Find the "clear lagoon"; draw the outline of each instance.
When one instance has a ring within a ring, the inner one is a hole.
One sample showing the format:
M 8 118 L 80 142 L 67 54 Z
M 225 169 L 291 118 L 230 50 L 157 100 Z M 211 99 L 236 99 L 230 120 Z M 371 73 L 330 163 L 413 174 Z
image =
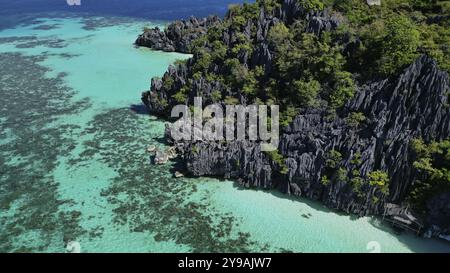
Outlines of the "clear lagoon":
M 82 252 L 229 252 L 233 251 L 294 252 L 370 252 L 378 248 L 382 252 L 450 252 L 450 245 L 441 241 L 421 239 L 409 234 L 396 235 L 389 227 L 384 226 L 375 218 L 359 218 L 330 211 L 318 203 L 302 199 L 294 199 L 276 192 L 240 189 L 235 182 L 208 178 L 173 178 L 173 164 L 158 166 L 152 165 L 145 150 L 148 145 L 163 146 L 164 122 L 148 115 L 140 102 L 140 92 L 149 89 L 151 77 L 163 75 L 169 65 L 178 59 L 190 57 L 182 54 L 157 52 L 133 46 L 133 41 L 144 26 L 150 27 L 162 24 L 122 17 L 69 15 L 41 18 L 0 31 L 0 252 L 28 251 L 39 252 L 65 252 L 66 243 L 73 240 L 80 243 Z

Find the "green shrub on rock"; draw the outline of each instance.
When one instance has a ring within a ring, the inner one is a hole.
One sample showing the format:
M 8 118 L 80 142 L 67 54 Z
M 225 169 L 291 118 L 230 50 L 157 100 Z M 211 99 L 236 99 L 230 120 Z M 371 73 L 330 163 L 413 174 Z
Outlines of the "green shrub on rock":
M 379 188 L 384 195 L 388 195 L 389 193 L 389 177 L 387 173 L 383 171 L 377 170 L 378 171 L 373 171 L 368 174 L 369 184 L 378 188 Z

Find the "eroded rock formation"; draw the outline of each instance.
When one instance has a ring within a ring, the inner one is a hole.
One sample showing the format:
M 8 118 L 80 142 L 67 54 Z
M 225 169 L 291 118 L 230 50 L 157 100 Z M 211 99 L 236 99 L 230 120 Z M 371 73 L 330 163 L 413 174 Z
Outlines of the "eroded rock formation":
M 412 164 L 416 160 L 410 144 L 414 138 L 422 138 L 425 142 L 450 138 L 449 77 L 448 73 L 440 70 L 433 59 L 423 55 L 397 76 L 359 85 L 355 96 L 331 119 L 325 105 L 303 109 L 288 127 L 283 128 L 278 148 L 288 172 L 281 171 L 282 167 L 267 154 L 261 151 L 258 143 L 248 141 L 216 142 L 175 142 L 189 173 L 195 176 L 219 176 L 236 180 L 246 187 L 275 188 L 292 195 L 303 196 L 323 202 L 328 207 L 360 215 L 381 214 L 386 203 L 402 204 L 418 175 Z M 256 29 L 256 40 L 255 49 L 251 55 L 244 53 L 239 56 L 239 61 L 250 68 L 262 65 L 266 74 L 270 74 L 273 57 L 267 39 L 269 29 L 279 21 L 289 24 L 302 17 L 307 22 L 306 31 L 319 35 L 338 26 L 340 21 L 326 11 L 304 11 L 293 0 L 285 0 L 280 8 L 268 13 L 262 9 L 256 22 L 249 20 L 246 25 L 249 40 L 251 29 Z M 213 103 L 212 92 L 217 91 L 224 95 L 236 97 L 241 104 L 248 104 L 246 97 L 218 81 L 209 80 L 204 77 L 192 79 L 192 65 L 195 61 L 191 59 L 185 63 L 170 67 L 162 79 L 156 78 L 152 80 L 150 91 L 143 93 L 142 100 L 153 114 L 167 117 L 172 106 L 178 104 L 172 96 L 189 82 L 191 87 L 185 103 L 192 103 L 194 96 L 201 95 L 205 104 Z M 215 16 L 208 19 L 184 21 L 172 24 L 163 32 L 157 29 L 142 34 L 138 39 L 137 44 L 168 51 L 190 52 L 191 41 L 206 32 L 207 28 L 219 21 Z M 450 233 L 448 192 L 429 201 L 429 206 L 434 212 L 425 217 L 429 225 L 437 224 L 443 234 Z M 380 170 L 389 174 L 389 194 L 383 193 L 375 186 L 365 182 L 357 186 L 351 178 L 366 178 L 369 173 Z M 343 156 L 337 165 L 330 167 L 327 160 L 332 151 L 338 151 Z M 236 35 L 232 30 L 223 34 L 222 43 L 231 47 L 235 40 Z M 358 125 L 348 121 L 349 113 L 362 113 L 366 119 Z M 342 52 L 351 52 L 357 40 L 346 44 Z M 212 72 L 220 75 L 222 67 L 215 66 Z M 325 177 L 334 182 L 326 184 Z M 165 84 L 170 78 L 171 86 Z M 170 140 L 170 130 L 166 131 Z

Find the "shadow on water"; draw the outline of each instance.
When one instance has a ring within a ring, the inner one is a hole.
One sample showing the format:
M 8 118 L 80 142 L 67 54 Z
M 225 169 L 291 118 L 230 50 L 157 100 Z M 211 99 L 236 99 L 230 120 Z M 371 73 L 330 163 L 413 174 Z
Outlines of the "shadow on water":
M 265 189 L 251 188 L 247 188 L 241 185 L 237 181 L 233 181 L 233 187 L 238 190 L 250 190 L 267 193 L 272 195 L 278 198 L 280 198 L 294 202 L 300 202 L 306 205 L 312 209 L 315 210 L 326 213 L 333 213 L 345 216 L 349 216 L 349 214 L 344 213 L 340 211 L 336 211 L 328 208 L 319 202 L 314 200 L 308 199 L 303 197 L 299 197 L 287 194 L 280 191 L 276 189 Z M 225 179 L 219 179 L 225 181 L 230 181 Z M 358 218 L 351 218 L 352 220 L 356 220 Z
M 156 142 L 164 145 L 168 145 L 169 144 L 166 139 L 165 137 L 155 137 L 151 139 Z
M 370 217 L 368 221 L 372 226 L 379 230 L 395 236 L 396 239 L 403 244 L 413 252 L 450 252 L 450 244 L 442 240 L 421 238 L 409 233 L 399 233 L 390 226 L 382 222 L 381 217 Z M 286 194 L 276 189 L 269 189 L 247 188 L 241 185 L 238 181 L 218 176 L 207 176 L 221 182 L 231 182 L 234 189 L 240 191 L 248 191 L 250 190 L 262 192 L 270 194 L 277 198 L 280 198 L 294 202 L 300 202 L 308 206 L 311 210 L 329 214 L 331 213 L 337 215 L 343 216 L 352 221 L 357 221 L 360 217 L 354 214 L 349 214 L 342 211 L 335 210 L 328 208 L 323 204 L 318 201 Z M 181 158 L 171 161 L 174 163 L 170 167 L 170 171 L 174 177 L 175 171 L 180 171 L 185 177 L 185 179 L 194 179 L 199 178 L 189 174 L 185 167 L 185 162 Z M 129 106 L 131 110 L 138 114 L 147 114 L 148 112 L 147 108 L 143 105 L 136 105 L 138 104 Z M 302 217 L 306 220 L 314 218 L 314 213 L 306 211 L 298 210 L 298 217 Z M 157 142 L 167 145 L 166 139 L 163 137 L 153 137 L 152 139 Z
M 407 232 L 399 232 L 395 230 L 390 226 L 382 221 L 381 217 L 370 217 L 368 222 L 374 227 L 382 231 L 393 235 L 398 241 L 402 243 L 412 251 L 415 252 L 443 252 L 450 253 L 450 243 L 439 239 L 426 239 Z M 355 221 L 359 219 L 359 215 L 344 213 L 346 212 L 331 209 L 322 204 L 318 201 L 312 200 L 302 197 L 298 197 L 286 194 L 275 189 L 268 190 L 264 189 L 246 188 L 241 185 L 236 181 L 233 181 L 233 187 L 238 190 L 253 190 L 268 193 L 278 198 L 286 199 L 295 202 L 300 202 L 307 205 L 310 208 L 325 213 L 331 213 L 346 217 L 350 220 Z M 315 216 L 313 215 L 299 211 L 299 217 L 309 219 Z M 221 181 L 229 181 L 222 178 Z
M 412 252 L 420 252 L 424 253 L 431 252 L 439 252 L 450 253 L 450 242 L 446 242 L 445 240 L 433 238 L 429 239 L 424 238 L 410 232 L 396 230 L 386 223 L 382 221 L 382 219 L 378 217 L 374 217 L 369 220 L 370 224 L 376 228 L 394 235 L 397 240 L 409 248 Z
M 170 171 L 173 175 L 177 171 L 181 172 L 184 176 L 187 172 L 184 163 L 180 160 L 174 160 L 174 162 L 170 169 Z M 191 177 L 187 175 L 188 178 L 192 178 Z
M 450 252 L 450 244 L 445 242 L 442 240 L 420 238 L 408 233 L 398 233 L 390 226 L 382 222 L 381 218 L 377 217 L 371 217 L 368 221 L 372 226 L 379 230 L 393 235 L 397 240 L 403 244 L 413 252 Z M 250 191 L 248 190 L 258 191 L 270 194 L 277 198 L 280 198 L 294 202 L 300 202 L 308 206 L 311 210 L 329 214 L 330 213 L 343 216 L 352 221 L 356 221 L 360 218 L 354 214 L 348 214 L 344 212 L 335 210 L 328 208 L 320 202 L 302 197 L 292 196 L 275 189 L 267 189 L 247 188 L 241 185 L 238 181 L 228 179 L 218 176 L 211 176 L 209 177 L 222 182 L 231 182 L 234 189 L 240 191 Z M 169 166 L 170 172 L 173 178 L 176 171 L 181 172 L 185 177 L 185 179 L 194 179 L 198 178 L 191 175 L 186 171 L 185 164 L 182 159 L 179 158 L 172 161 L 173 164 Z M 137 104 L 130 106 L 130 109 L 137 114 L 147 114 L 148 112 L 146 106 Z M 306 221 L 315 217 L 314 212 L 298 210 L 298 217 L 303 217 Z M 153 140 L 162 144 L 167 144 L 165 137 L 152 137 Z
M 147 107 L 143 104 L 133 104 L 129 106 L 130 110 L 137 114 L 142 115 L 149 115 L 150 113 Z

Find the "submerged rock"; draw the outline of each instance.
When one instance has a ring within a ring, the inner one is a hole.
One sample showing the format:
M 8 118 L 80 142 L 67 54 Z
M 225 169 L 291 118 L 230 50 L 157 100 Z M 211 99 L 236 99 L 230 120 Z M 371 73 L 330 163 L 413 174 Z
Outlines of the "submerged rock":
M 178 156 L 176 151 L 176 147 L 169 147 L 166 151 L 166 153 L 169 159 L 173 159 L 177 157 Z
M 147 147 L 147 152 L 150 153 L 155 153 L 157 148 L 156 147 L 155 145 L 151 145 Z
M 155 157 L 154 160 L 155 164 L 161 165 L 162 164 L 166 164 L 169 160 L 169 158 L 167 154 L 161 151 L 156 151 Z
M 174 174 L 175 178 L 179 178 L 184 177 L 184 174 L 178 171 L 177 170 Z

